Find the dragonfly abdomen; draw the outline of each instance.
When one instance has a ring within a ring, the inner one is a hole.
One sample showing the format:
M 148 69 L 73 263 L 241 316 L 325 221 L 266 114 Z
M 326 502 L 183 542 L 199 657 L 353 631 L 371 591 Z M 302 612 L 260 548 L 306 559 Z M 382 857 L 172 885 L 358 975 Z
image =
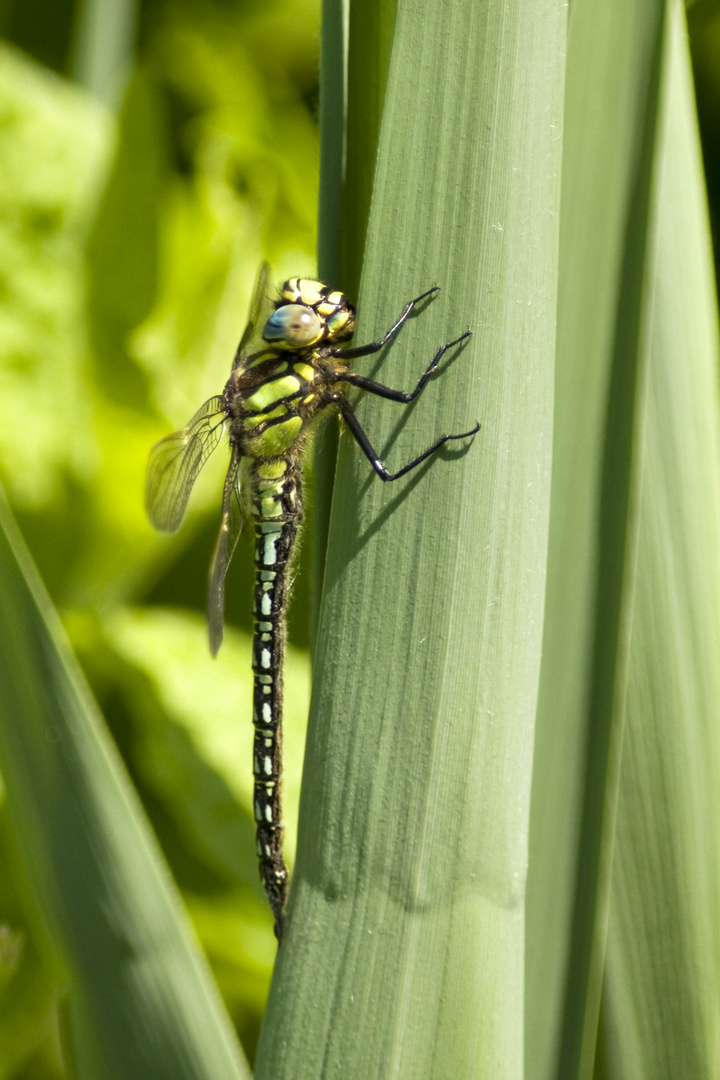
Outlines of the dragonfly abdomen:
M 282 729 L 283 684 L 282 680 L 288 592 L 288 569 L 301 516 L 301 484 L 299 467 L 287 458 L 254 462 L 251 469 L 252 504 L 255 532 L 255 570 L 253 661 L 254 692 L 253 696 L 254 750 L 254 811 L 260 874 L 275 916 L 276 935 L 281 938 L 288 876 L 282 854 L 283 829 L 281 799 Z

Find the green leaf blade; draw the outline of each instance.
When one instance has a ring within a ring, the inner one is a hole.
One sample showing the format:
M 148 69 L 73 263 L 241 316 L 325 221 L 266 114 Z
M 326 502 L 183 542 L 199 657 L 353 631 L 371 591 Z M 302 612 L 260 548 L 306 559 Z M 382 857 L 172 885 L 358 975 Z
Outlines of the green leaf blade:
M 98 723 L 96 711 L 48 601 L 30 565 L 6 508 L 2 508 L 4 532 L 0 538 L 0 609 L 9 621 L 1 630 L 6 645 L 0 654 L 0 750 L 11 818 L 31 891 L 69 984 L 76 1062 L 80 1076 L 156 1078 L 241 1077 L 247 1074 L 164 865 L 114 750 Z
M 475 1076 L 522 1076 L 523 904 L 533 725 L 540 655 L 549 487 L 557 215 L 532 212 L 537 203 L 557 207 L 564 14 L 556 4 L 543 4 L 527 19 L 500 6 L 400 4 L 393 42 L 359 305 L 359 342 L 375 339 L 397 316 L 404 302 L 436 282 L 442 291 L 407 324 L 387 356 L 365 362 L 361 370 L 393 387 L 411 388 L 439 345 L 473 328 L 469 346 L 450 353 L 418 402 L 409 409 L 359 396 L 357 412 L 389 469 L 405 464 L 442 432 L 467 431 L 478 418 L 484 426 L 472 442 L 451 446 L 404 481 L 382 485 L 349 437 L 341 437 L 317 642 L 298 851 L 287 937 L 281 948 L 258 1057 L 257 1076 L 465 1075 L 472 1061 Z
M 716 857 L 702 827 L 692 837 L 686 823 L 703 806 L 709 819 L 717 817 L 707 771 L 716 769 L 717 753 L 702 718 L 716 692 L 717 595 L 713 568 L 704 585 L 706 610 L 691 579 L 717 550 L 717 396 L 713 383 L 717 352 L 716 323 L 707 240 L 688 92 L 676 72 L 670 80 L 664 55 L 669 25 L 677 48 L 680 5 L 572 5 L 563 175 L 556 413 L 547 608 L 531 820 L 531 867 L 529 879 L 526 1037 L 528 1077 L 715 1075 L 712 1024 L 717 996 L 712 959 L 696 965 L 701 991 L 686 977 L 702 953 L 717 957 L 715 934 L 705 935 L 708 912 L 717 908 Z M 667 118 L 676 115 L 672 167 L 667 164 Z M 707 639 L 686 663 L 699 627 L 707 627 Z
M 718 333 L 708 224 L 682 7 L 671 6 L 666 36 L 654 214 L 657 243 L 652 289 L 651 356 L 637 578 L 610 919 L 601 1037 L 610 1075 L 659 1079 L 679 1076 L 714 1077 L 720 1068 L 717 1021 L 720 1004 L 720 944 L 715 917 L 720 899 L 716 833 L 720 739 L 715 718 L 720 692 L 720 577 L 716 560 L 720 544 L 720 420 L 717 387 Z

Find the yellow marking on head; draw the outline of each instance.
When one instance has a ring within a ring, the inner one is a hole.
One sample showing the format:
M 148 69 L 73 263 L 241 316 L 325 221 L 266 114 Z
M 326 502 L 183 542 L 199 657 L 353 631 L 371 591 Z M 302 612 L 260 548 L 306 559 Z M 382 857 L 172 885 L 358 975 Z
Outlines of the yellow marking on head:
M 338 291 L 334 291 L 329 294 L 326 298 L 326 302 L 333 305 L 335 307 L 339 306 L 343 303 L 344 297 L 342 293 Z
M 293 278 L 285 281 L 282 288 L 281 293 L 282 298 L 296 303 L 300 298 L 299 283 L 299 279 Z
M 315 280 L 307 279 L 300 279 L 297 283 L 302 303 L 311 306 L 318 304 L 323 298 L 323 294 L 325 287 L 322 283 Z

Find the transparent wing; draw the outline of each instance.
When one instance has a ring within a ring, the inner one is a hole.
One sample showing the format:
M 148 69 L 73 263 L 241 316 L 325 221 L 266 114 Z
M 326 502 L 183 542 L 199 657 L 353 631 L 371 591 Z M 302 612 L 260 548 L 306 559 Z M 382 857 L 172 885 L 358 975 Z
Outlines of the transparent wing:
M 259 336 L 271 311 L 274 307 L 274 302 L 267 295 L 269 276 L 269 266 L 267 262 L 263 262 L 260 267 L 246 327 L 241 339 L 232 364 L 232 372 L 240 366 L 250 350 L 253 339 Z
M 229 564 L 242 531 L 245 515 L 243 511 L 242 494 L 244 471 L 241 467 L 242 459 L 237 448 L 233 447 L 231 461 L 225 480 L 223 496 L 221 525 L 210 569 L 207 616 L 209 632 L 210 650 L 213 656 L 217 654 L 223 639 L 225 578 Z
M 148 517 L 156 529 L 173 532 L 180 526 L 192 488 L 202 467 L 219 442 L 223 431 L 225 416 L 224 398 L 218 395 L 205 402 L 185 427 L 160 440 L 151 450 L 146 477 L 145 504 Z

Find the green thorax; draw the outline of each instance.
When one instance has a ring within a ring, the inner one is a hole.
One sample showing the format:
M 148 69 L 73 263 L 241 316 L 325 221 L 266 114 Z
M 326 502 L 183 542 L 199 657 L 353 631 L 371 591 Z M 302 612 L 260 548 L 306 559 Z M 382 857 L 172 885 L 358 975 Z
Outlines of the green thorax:
M 318 394 L 318 375 L 322 376 L 311 356 L 288 353 L 282 354 L 273 349 L 260 354 L 246 370 L 234 372 L 225 388 L 225 396 L 230 422 L 230 440 L 238 445 L 243 456 L 257 459 L 282 457 L 300 450 L 304 435 L 311 420 L 324 402 Z

